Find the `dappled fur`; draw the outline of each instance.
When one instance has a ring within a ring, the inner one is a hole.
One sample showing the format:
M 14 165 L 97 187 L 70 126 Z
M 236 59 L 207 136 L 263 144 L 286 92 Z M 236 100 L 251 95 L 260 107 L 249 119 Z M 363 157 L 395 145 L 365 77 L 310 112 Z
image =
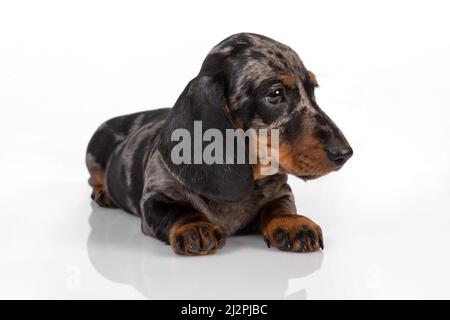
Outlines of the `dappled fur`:
M 324 246 L 320 228 L 307 218 L 297 218 L 293 195 L 287 181 L 287 173 L 293 174 L 305 180 L 315 178 L 339 169 L 348 158 L 351 150 L 346 139 L 334 123 L 317 105 L 313 94 L 317 84 L 314 74 L 306 69 L 297 54 L 290 48 L 276 41 L 257 34 L 241 33 L 229 37 L 213 48 L 206 58 L 198 75 L 190 81 L 173 107 L 121 116 L 105 122 L 95 133 L 88 146 L 86 161 L 93 190 L 92 198 L 103 207 L 118 207 L 142 218 L 142 232 L 171 244 L 176 254 L 195 255 L 213 253 L 222 247 L 225 237 L 246 229 L 259 230 L 268 244 L 284 250 L 301 251 L 314 251 Z M 258 164 L 174 164 L 169 155 L 175 143 L 170 138 L 173 130 L 182 128 L 192 132 L 193 122 L 202 120 L 204 130 L 215 128 L 223 132 L 227 129 L 280 129 L 280 171 L 274 175 L 264 176 L 257 174 Z M 283 99 L 274 106 L 266 98 L 275 88 L 282 90 Z M 330 150 L 344 150 L 348 153 L 342 162 L 330 157 Z

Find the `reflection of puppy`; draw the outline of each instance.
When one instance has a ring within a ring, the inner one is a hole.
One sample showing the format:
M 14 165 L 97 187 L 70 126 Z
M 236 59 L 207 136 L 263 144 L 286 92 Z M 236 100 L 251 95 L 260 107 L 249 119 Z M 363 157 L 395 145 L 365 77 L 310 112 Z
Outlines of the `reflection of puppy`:
M 322 268 L 323 252 L 316 252 L 310 255 L 281 254 L 277 259 L 270 259 L 272 254 L 264 248 L 264 244 L 256 236 L 234 237 L 229 242 L 227 249 L 205 260 L 189 259 L 177 259 L 156 240 L 145 236 L 138 229 L 139 219 L 134 217 L 94 206 L 89 219 L 91 229 L 87 244 L 89 259 L 96 270 L 107 279 L 119 283 L 131 285 L 147 298 L 156 299 L 220 299 L 233 297 L 235 299 L 306 299 L 307 292 L 301 279 Z M 245 249 L 238 245 L 246 242 Z
M 184 255 L 193 255 L 213 253 L 224 245 L 225 237 L 253 225 L 262 233 L 267 243 L 282 250 L 309 252 L 324 248 L 321 228 L 306 217 L 297 215 L 291 190 L 287 183 L 287 172 L 306 180 L 315 178 L 339 169 L 352 156 L 352 150 L 341 132 L 327 115 L 316 104 L 313 91 L 317 85 L 314 75 L 306 69 L 297 54 L 287 46 L 266 37 L 254 34 L 236 34 L 219 43 L 207 56 L 198 75 L 189 83 L 172 109 L 162 109 L 119 117 L 108 121 L 99 128 L 90 141 L 87 152 L 87 165 L 91 175 L 92 197 L 100 206 L 119 207 L 142 218 L 142 231 L 170 244 L 175 252 Z M 175 129 L 193 131 L 194 121 L 202 121 L 204 130 L 214 128 L 225 134 L 226 129 L 278 129 L 280 134 L 279 152 L 280 172 L 270 176 L 259 175 L 262 164 L 175 164 L 171 158 L 171 151 L 176 143 L 170 139 Z

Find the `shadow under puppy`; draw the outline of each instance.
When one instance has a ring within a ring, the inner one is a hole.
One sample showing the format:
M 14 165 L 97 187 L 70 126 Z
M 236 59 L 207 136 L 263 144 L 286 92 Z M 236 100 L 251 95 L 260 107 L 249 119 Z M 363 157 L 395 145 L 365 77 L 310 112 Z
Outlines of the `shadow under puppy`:
M 352 155 L 352 150 L 343 134 L 328 116 L 320 109 L 315 100 L 314 89 L 318 86 L 313 74 L 307 70 L 297 54 L 287 46 L 264 36 L 250 33 L 241 33 L 230 36 L 214 47 L 204 61 L 199 73 L 186 87 L 173 107 L 126 115 L 109 120 L 99 127 L 88 145 L 86 161 L 90 176 L 89 183 L 93 188 L 92 199 L 102 207 L 119 207 L 142 218 L 142 232 L 170 244 L 175 253 L 183 255 L 210 254 L 223 247 L 226 237 L 248 228 L 256 228 L 263 236 L 268 245 L 287 251 L 310 252 L 324 248 L 321 228 L 308 218 L 297 214 L 293 196 L 287 181 L 287 174 L 293 174 L 305 180 L 316 178 L 341 168 Z M 275 128 L 279 130 L 279 171 L 269 176 L 260 175 L 262 163 L 199 164 L 173 163 L 171 153 L 177 142 L 172 140 L 172 134 L 177 128 L 194 132 L 194 121 L 202 121 L 203 130 L 217 129 L 225 135 L 227 129 L 262 129 Z

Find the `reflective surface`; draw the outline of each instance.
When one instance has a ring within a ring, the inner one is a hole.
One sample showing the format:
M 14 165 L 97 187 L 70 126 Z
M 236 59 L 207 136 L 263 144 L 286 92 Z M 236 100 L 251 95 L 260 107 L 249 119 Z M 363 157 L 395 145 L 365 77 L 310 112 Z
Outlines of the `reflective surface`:
M 169 247 L 159 241 L 146 237 L 139 232 L 139 219 L 116 212 L 112 214 L 103 209 L 94 208 L 89 219 L 92 230 L 89 236 L 87 247 L 90 261 L 97 271 L 109 280 L 131 285 L 146 297 L 155 299 L 168 298 L 216 299 L 225 297 L 244 298 L 306 298 L 307 292 L 302 286 L 289 287 L 289 282 L 305 277 L 320 269 L 323 257 L 322 253 L 298 256 L 288 254 L 274 255 L 259 237 L 250 236 L 230 238 L 225 249 L 218 254 L 208 257 L 175 257 Z
M 355 204 L 338 204 L 336 200 L 328 198 L 328 204 L 312 195 L 320 192 L 319 182 L 300 186 L 314 199 L 307 201 L 308 206 L 315 206 L 317 211 L 324 213 L 324 218 L 313 217 L 321 224 L 325 234 L 325 251 L 312 254 L 287 253 L 268 248 L 259 236 L 241 236 L 229 238 L 225 248 L 213 256 L 197 257 L 182 257 L 172 254 L 168 246 L 157 240 L 143 235 L 140 231 L 140 220 L 119 210 L 102 209 L 89 202 L 89 190 L 85 183 L 67 183 L 47 182 L 36 188 L 18 187 L 7 196 L 8 201 L 3 207 L 10 215 L 4 216 L 0 229 L 2 256 L 0 268 L 0 298 L 141 298 L 161 299 L 180 298 L 260 298 L 283 299 L 350 298 L 448 298 L 450 255 L 446 247 L 450 240 L 448 232 L 448 201 L 441 195 L 429 200 L 440 204 L 444 214 L 438 222 L 419 217 L 429 210 L 418 205 L 409 207 L 414 199 L 405 204 L 407 215 L 399 203 L 394 201 L 397 196 L 388 197 L 390 217 L 381 213 L 378 218 L 374 209 L 360 207 L 358 214 L 347 220 L 347 214 L 339 214 L 346 209 L 356 211 Z M 327 218 L 325 214 L 332 206 L 342 219 Z M 330 186 L 328 190 L 335 190 L 336 186 Z M 436 213 L 429 212 L 431 216 L 438 217 Z
M 259 17 L 268 15 L 273 7 L 271 2 L 235 1 L 219 9 L 198 2 L 120 3 L 79 0 L 76 6 L 59 1 L 0 2 L 0 135 L 3 141 L 0 156 L 0 298 L 138 298 L 271 298 L 275 299 L 362 298 L 450 298 L 450 83 L 448 3 L 404 2 L 381 1 L 371 4 L 359 1 L 299 2 L 291 3 L 292 9 L 272 17 L 273 24 Z M 84 154 L 89 138 L 100 123 L 114 116 L 160 106 L 171 106 L 186 84 L 197 72 L 208 50 L 225 36 L 238 31 L 255 31 L 284 42 L 297 51 L 310 69 L 316 73 L 320 88 L 316 92 L 318 103 L 343 131 L 354 149 L 354 155 L 340 172 L 306 183 L 293 177 L 289 179 L 299 212 L 315 220 L 324 231 L 325 251 L 312 254 L 287 253 L 267 248 L 260 236 L 231 237 L 222 251 L 212 256 L 189 258 L 173 255 L 167 245 L 141 234 L 139 219 L 118 210 L 101 209 L 91 203 Z M 236 5 L 246 17 L 229 23 L 229 17 L 236 14 Z

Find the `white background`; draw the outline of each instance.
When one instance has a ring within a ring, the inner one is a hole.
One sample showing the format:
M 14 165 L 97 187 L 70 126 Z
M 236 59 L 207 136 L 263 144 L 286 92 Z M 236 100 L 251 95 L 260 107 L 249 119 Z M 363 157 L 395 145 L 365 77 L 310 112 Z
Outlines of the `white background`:
M 449 298 L 450 238 L 450 119 L 450 73 L 449 4 L 445 1 L 129 1 L 4 1 L 0 2 L 0 129 L 1 138 L 0 169 L 0 298 L 273 298 L 277 299 L 328 298 Z M 260 33 L 285 43 L 297 51 L 308 68 L 316 73 L 321 87 L 316 93 L 319 104 L 343 130 L 355 151 L 354 156 L 342 170 L 316 181 L 306 183 L 290 177 L 300 212 L 318 221 L 325 233 L 325 249 L 322 253 L 294 254 L 268 249 L 259 237 L 233 237 L 219 254 L 207 257 L 185 258 L 173 255 L 167 246 L 141 234 L 139 220 L 118 210 L 104 210 L 91 203 L 84 158 L 87 142 L 98 125 L 112 116 L 153 108 L 172 106 L 188 81 L 196 75 L 207 52 L 227 35 L 244 31 Z

